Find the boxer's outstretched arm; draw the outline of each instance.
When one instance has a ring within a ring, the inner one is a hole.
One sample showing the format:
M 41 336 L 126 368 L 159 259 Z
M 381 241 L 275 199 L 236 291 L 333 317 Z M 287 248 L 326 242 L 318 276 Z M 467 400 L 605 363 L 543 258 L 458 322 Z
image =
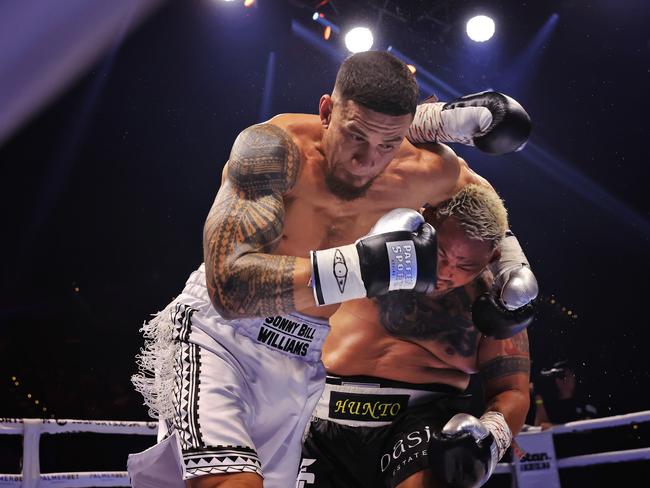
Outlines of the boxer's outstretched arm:
M 529 393 L 530 357 L 527 331 L 523 330 L 509 339 L 501 340 L 486 337 L 482 338 L 479 348 L 478 355 L 479 369 L 485 394 L 486 406 L 486 411 L 496 411 L 502 413 L 513 434 L 517 434 L 523 425 L 530 403 Z
M 529 403 L 528 394 L 529 361 L 527 334 L 525 330 L 507 340 L 496 340 L 484 337 L 479 344 L 478 363 L 485 391 L 486 410 L 479 419 L 465 413 L 456 414 L 443 426 L 439 434 L 434 434 L 428 448 L 428 457 L 433 471 L 439 479 L 448 485 L 468 487 L 483 486 L 494 470 L 498 462 L 511 444 L 513 437 L 522 427 Z
M 295 184 L 300 166 L 300 151 L 291 138 L 279 127 L 269 124 L 260 124 L 244 130 L 235 140 L 228 163 L 227 173 L 206 221 L 204 229 L 204 255 L 208 291 L 214 306 L 225 318 L 272 315 L 314 305 L 313 292 L 307 285 L 311 272 L 308 259 L 268 254 L 276 248 L 282 236 L 285 216 L 283 197 Z

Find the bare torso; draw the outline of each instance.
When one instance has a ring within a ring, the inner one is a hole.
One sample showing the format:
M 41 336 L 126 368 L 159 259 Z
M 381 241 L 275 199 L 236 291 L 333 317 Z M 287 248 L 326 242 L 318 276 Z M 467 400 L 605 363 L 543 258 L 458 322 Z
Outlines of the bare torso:
M 276 117 L 270 122 L 285 130 L 299 147 L 302 157 L 299 175 L 296 184 L 284 197 L 285 215 L 283 236 L 272 254 L 308 257 L 310 250 L 324 249 L 351 243 L 369 231 L 372 226 L 383 214 L 397 207 L 419 209 L 425 203 L 438 197 L 436 184 L 442 187 L 445 182 L 435 182 L 435 175 L 445 166 L 444 170 L 449 171 L 451 151 L 444 146 L 435 145 L 439 152 L 419 150 L 405 141 L 396 157 L 375 181 L 364 196 L 350 201 L 341 200 L 330 192 L 325 183 L 325 162 L 320 146 L 323 131 L 318 115 L 289 114 Z M 303 310 L 307 314 L 326 317 L 333 313 L 339 306 L 329 306 Z M 445 189 L 441 198 L 445 198 L 452 189 Z
M 427 297 L 408 292 L 393 293 L 379 299 L 362 299 L 344 303 L 330 319 L 332 330 L 325 343 L 323 354 L 323 361 L 328 372 L 342 376 L 365 375 L 413 383 L 443 383 L 463 389 L 468 385 L 469 375 L 477 371 L 478 349 L 481 336 L 471 322 L 470 305 L 476 296 L 488 288 L 484 277 L 462 289 L 458 289 L 438 298 Z

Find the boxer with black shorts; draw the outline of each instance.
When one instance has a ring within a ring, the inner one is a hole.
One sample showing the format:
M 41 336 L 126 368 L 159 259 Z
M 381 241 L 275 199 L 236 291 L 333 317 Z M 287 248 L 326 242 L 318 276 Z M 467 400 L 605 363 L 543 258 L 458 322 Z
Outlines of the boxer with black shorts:
M 324 344 L 323 361 L 328 372 L 327 385 L 316 408 L 303 450 L 303 460 L 296 487 L 334 488 L 479 486 L 487 480 L 494 466 L 523 424 L 529 403 L 529 356 L 526 331 L 518 324 L 499 322 L 491 325 L 517 333 L 506 339 L 496 339 L 482 335 L 473 322 L 483 323 L 481 304 L 488 292 L 493 275 L 485 268 L 496 259 L 497 243 L 505 237 L 507 226 L 505 209 L 494 192 L 484 187 L 468 185 L 436 209 L 428 208 L 424 214 L 437 230 L 439 259 L 437 289 L 427 294 L 402 291 L 372 299 L 361 299 L 344 303 L 330 319 L 331 331 Z M 479 419 L 467 414 L 470 400 L 461 393 L 468 385 L 470 374 L 481 373 L 487 404 L 486 412 Z
M 405 219 L 390 220 L 372 236 L 363 237 L 381 216 L 395 208 L 419 209 L 426 204 L 436 205 L 470 182 L 489 185 L 447 147 L 436 143 L 420 149 L 404 139 L 418 110 L 427 112 L 420 122 L 424 134 L 456 135 L 464 141 L 496 140 L 515 150 L 525 141 L 515 127 L 531 128 L 523 109 L 509 98 L 493 93 L 478 95 L 457 105 L 416 107 L 418 88 L 407 66 L 389 53 L 373 51 L 352 55 L 340 68 L 332 95 L 321 96 L 318 115 L 284 114 L 244 130 L 237 138 L 223 172 L 222 183 L 204 227 L 204 263 L 193 273 L 181 295 L 143 329 L 149 342 L 141 358 L 142 374 L 133 380 L 160 421 L 159 445 L 129 458 L 129 470 L 134 487 L 182 486 L 185 479 L 191 487 L 259 487 L 284 488 L 293 485 L 300 460 L 301 436 L 324 386 L 325 373 L 320 360 L 321 345 L 329 329 L 327 318 L 345 301 L 401 289 L 425 290 L 434 287 L 436 259 L 434 230 L 415 212 Z M 493 311 L 505 317 L 522 312 L 528 315 L 537 287 L 520 258 L 502 261 L 503 278 L 491 293 Z M 411 265 L 397 272 L 398 259 L 410 260 Z M 520 301 L 515 303 L 506 298 L 515 290 Z M 521 294 L 522 272 L 527 289 Z

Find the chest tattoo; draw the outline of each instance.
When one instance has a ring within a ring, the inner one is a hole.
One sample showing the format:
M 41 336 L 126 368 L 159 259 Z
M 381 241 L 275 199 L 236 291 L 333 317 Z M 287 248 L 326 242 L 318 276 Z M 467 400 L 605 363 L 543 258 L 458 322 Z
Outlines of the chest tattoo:
M 402 291 L 392 292 L 377 299 L 381 323 L 387 332 L 394 336 L 408 339 L 433 340 L 447 345 L 446 350 L 449 355 L 456 353 L 464 357 L 470 357 L 476 353 L 478 333 L 471 320 L 471 301 L 466 291 L 462 287 L 434 300 L 422 294 L 409 291 Z

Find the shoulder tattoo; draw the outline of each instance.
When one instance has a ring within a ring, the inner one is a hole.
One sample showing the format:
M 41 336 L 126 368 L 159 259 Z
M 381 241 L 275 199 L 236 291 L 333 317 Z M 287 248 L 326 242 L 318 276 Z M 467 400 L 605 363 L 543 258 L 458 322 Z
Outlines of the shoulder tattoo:
M 296 144 L 286 132 L 278 127 L 270 124 L 260 124 L 248 128 L 241 132 L 233 145 L 228 164 L 228 177 L 237 189 L 247 192 L 275 192 L 284 193 L 290 190 L 296 181 L 300 164 L 300 151 Z

